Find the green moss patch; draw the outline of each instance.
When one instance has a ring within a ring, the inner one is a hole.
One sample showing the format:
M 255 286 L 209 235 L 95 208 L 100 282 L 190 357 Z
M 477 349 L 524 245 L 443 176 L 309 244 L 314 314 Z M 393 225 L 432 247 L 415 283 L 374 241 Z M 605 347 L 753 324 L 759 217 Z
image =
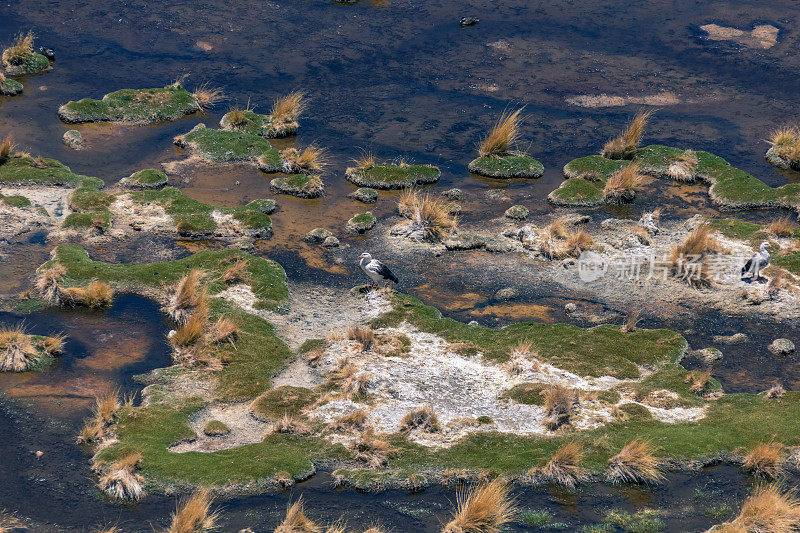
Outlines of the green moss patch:
M 544 169 L 543 165 L 538 160 L 521 153 L 513 152 L 508 154 L 487 156 L 480 157 L 470 162 L 468 166 L 469 171 L 483 176 L 506 179 L 515 178 L 538 178 L 542 177 Z
M 6 57 L 6 52 L 4 49 L 3 56 L 3 67 L 7 75 L 16 76 L 39 73 L 44 71 L 50 68 L 50 61 L 44 55 L 31 51 L 26 54 L 22 57 L 9 61 Z
M 23 85 L 19 82 L 15 80 L 9 78 L 5 78 L 0 84 L 0 95 L 7 96 L 12 96 L 20 94 L 23 92 Z
M 790 183 L 774 189 L 747 173 L 730 165 L 724 159 L 704 151 L 694 152 L 698 161 L 693 170 L 694 178 L 709 185 L 709 194 L 713 204 L 724 209 L 767 208 L 783 207 L 800 212 L 800 184 Z M 612 160 L 595 155 L 572 160 L 564 168 L 565 181 L 547 197 L 553 204 L 568 206 L 594 206 L 603 202 L 603 187 L 610 174 L 626 165 L 631 161 Z M 668 168 L 687 152 L 682 149 L 659 145 L 651 145 L 638 150 L 632 161 L 639 163 L 642 172 L 659 177 L 669 177 Z
M 293 174 L 285 176 L 280 176 L 275 178 L 270 181 L 270 189 L 276 193 L 292 195 L 300 198 L 309 199 L 317 198 L 323 196 L 325 191 L 323 182 L 319 176 L 308 175 L 304 174 Z
M 352 167 L 348 168 L 345 173 L 345 178 L 352 183 L 361 187 L 367 187 L 386 190 L 407 188 L 413 186 L 434 183 L 439 180 L 441 173 L 438 168 L 430 165 L 413 165 L 384 163 L 374 165 L 367 169 Z
M 376 223 L 376 217 L 370 212 L 364 212 L 366 213 L 357 214 L 348 220 L 347 225 L 348 231 L 359 234 L 362 234 L 374 227 Z
M 32 205 L 29 199 L 24 196 L 20 195 L 4 195 L 0 192 L 0 200 L 6 205 L 10 207 L 22 208 L 29 207 Z
M 109 207 L 116 197 L 112 194 L 107 194 L 94 187 L 80 187 L 73 192 L 69 201 L 69 206 L 74 212 L 67 216 L 64 222 L 64 227 L 83 228 L 94 226 L 99 227 L 109 227 L 111 219 L 111 214 Z
M 286 414 L 293 416 L 299 416 L 303 409 L 314 403 L 319 397 L 318 393 L 307 388 L 288 386 L 281 386 L 266 392 L 257 398 L 252 405 L 252 412 L 255 417 L 260 420 L 266 421 L 278 419 Z
M 67 123 L 108 122 L 119 122 L 141 124 L 174 120 L 200 109 L 200 105 L 192 94 L 177 84 L 161 88 L 141 89 L 123 89 L 107 94 L 100 100 L 86 98 L 76 101 L 71 101 L 61 106 L 58 112 L 60 119 Z
M 75 174 L 68 167 L 53 159 L 39 157 L 21 156 L 11 156 L 4 163 L 0 164 L 0 183 L 6 184 L 67 186 L 72 187 L 88 187 L 101 188 L 105 185 L 102 179 Z
M 289 121 L 278 123 L 274 121 L 271 115 L 267 114 L 261 114 L 248 110 L 242 111 L 232 111 L 224 115 L 220 121 L 220 127 L 225 130 L 243 132 L 268 138 L 277 138 L 284 137 L 295 134 L 300 125 L 295 121 Z
M 174 139 L 175 144 L 189 149 L 196 155 L 211 161 L 229 163 L 248 163 L 256 165 L 266 172 L 277 172 L 283 167 L 279 152 L 265 138 L 246 132 L 212 129 L 207 128 L 204 124 L 198 124 L 189 132 Z
M 119 183 L 123 186 L 138 189 L 157 189 L 165 186 L 168 182 L 167 176 L 163 171 L 155 169 L 146 169 L 134 172 L 131 176 L 121 179 Z

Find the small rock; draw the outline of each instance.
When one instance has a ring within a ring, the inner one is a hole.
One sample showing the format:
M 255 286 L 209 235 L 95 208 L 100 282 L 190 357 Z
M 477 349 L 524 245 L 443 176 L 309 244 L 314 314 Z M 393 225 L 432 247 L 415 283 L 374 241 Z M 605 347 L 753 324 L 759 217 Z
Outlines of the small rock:
M 468 250 L 480 248 L 486 246 L 486 239 L 482 236 L 477 234 L 466 232 L 458 233 L 445 240 L 443 244 L 449 250 Z
M 324 242 L 327 238 L 333 236 L 333 234 L 330 230 L 323 228 L 315 228 L 307 233 L 304 238 L 307 242 L 314 243 L 320 243 Z
M 495 298 L 502 300 L 510 300 L 516 298 L 518 295 L 518 291 L 511 287 L 507 287 L 497 291 L 495 294 Z
M 578 225 L 585 224 L 591 221 L 591 217 L 588 215 L 573 214 L 563 215 L 562 220 L 566 223 L 574 225 Z
M 358 201 L 369 204 L 377 202 L 378 195 L 377 191 L 374 189 L 366 187 L 362 187 L 351 193 L 347 196 Z
M 329 248 L 339 247 L 340 243 L 339 239 L 334 236 L 327 236 L 322 243 L 322 246 Z
M 731 335 L 717 335 L 712 338 L 713 342 L 717 344 L 733 345 L 738 344 L 742 344 L 748 342 L 749 338 L 746 334 L 742 333 L 738 333 Z
M 566 314 L 570 314 L 576 312 L 578 308 L 577 304 L 573 302 L 568 302 L 570 303 L 565 304 L 564 309 Z
M 468 326 L 472 326 L 473 327 L 481 325 L 475 320 L 473 320 L 468 323 Z
M 460 26 L 463 27 L 473 26 L 477 24 L 479 21 L 479 19 L 471 17 L 462 17 L 460 20 Z
M 167 338 L 170 339 L 175 335 L 177 334 L 177 331 L 175 330 L 170 330 L 167 335 Z
M 81 133 L 77 130 L 69 130 L 63 134 L 62 139 L 65 145 L 75 150 L 83 150 L 86 146 L 85 140 L 83 138 Z
M 486 238 L 485 248 L 488 252 L 499 253 L 506 253 L 510 252 L 514 250 L 514 246 L 507 239 L 497 236 Z
M 517 220 L 523 220 L 529 216 L 529 210 L 525 206 L 519 205 L 514 205 L 507 209 L 504 213 L 505 217 Z
M 44 452 L 40 450 L 37 450 L 35 453 L 36 458 L 41 458 L 44 454 Z
M 462 212 L 462 207 L 460 204 L 453 202 L 448 202 L 444 207 L 444 208 L 449 214 L 454 215 L 460 215 Z
M 374 227 L 376 223 L 376 217 L 370 212 L 366 212 L 361 214 L 357 214 L 348 220 L 346 227 L 348 231 L 358 234 L 362 234 Z
M 461 189 L 453 188 L 443 192 L 443 195 L 449 199 L 455 201 L 459 201 L 463 198 L 463 193 Z
M 137 222 L 130 222 L 130 227 L 135 231 L 140 231 L 142 230 L 142 226 Z
M 794 343 L 790 340 L 784 338 L 780 338 L 774 340 L 768 347 L 769 351 L 776 355 L 786 355 L 791 353 L 795 351 L 795 347 Z
M 711 366 L 719 362 L 723 359 L 723 353 L 718 349 L 710 347 L 692 351 L 692 354 L 696 359 L 706 366 Z

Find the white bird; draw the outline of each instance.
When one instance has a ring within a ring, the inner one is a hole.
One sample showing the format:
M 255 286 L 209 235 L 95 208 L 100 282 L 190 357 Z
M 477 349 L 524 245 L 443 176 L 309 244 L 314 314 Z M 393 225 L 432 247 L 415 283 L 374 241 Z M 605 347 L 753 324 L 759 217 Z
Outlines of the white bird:
M 395 284 L 399 282 L 398 278 L 394 275 L 386 265 L 379 261 L 372 258 L 371 254 L 365 252 L 361 254 L 359 265 L 362 270 L 373 282 L 377 286 L 378 282 L 389 280 L 393 281 Z
M 752 280 L 756 280 L 760 279 L 760 271 L 769 264 L 770 258 L 770 254 L 768 250 L 769 242 L 762 242 L 760 246 L 760 250 L 751 258 L 747 262 L 741 270 L 742 278 L 748 277 Z

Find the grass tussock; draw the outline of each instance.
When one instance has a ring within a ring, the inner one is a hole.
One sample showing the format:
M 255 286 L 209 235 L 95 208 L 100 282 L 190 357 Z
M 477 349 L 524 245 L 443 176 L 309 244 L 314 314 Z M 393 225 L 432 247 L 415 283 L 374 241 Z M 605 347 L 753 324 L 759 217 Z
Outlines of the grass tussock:
M 665 477 L 662 471 L 662 461 L 655 456 L 653 446 L 647 441 L 635 439 L 629 443 L 617 454 L 609 460 L 609 466 L 608 479 L 614 483 L 633 483 L 656 484 L 662 481 Z
M 303 503 L 301 497 L 287 508 L 287 512 L 283 522 L 273 531 L 276 533 L 321 533 L 322 529 L 306 516 Z
M 355 460 L 364 463 L 371 468 L 379 468 L 386 465 L 389 455 L 393 450 L 388 441 L 376 435 L 370 428 L 360 434 L 359 439 L 355 441 L 352 447 Z
M 540 230 L 541 241 L 539 245 L 539 250 L 542 255 L 551 260 L 569 257 L 578 257 L 584 251 L 590 248 L 595 244 L 591 236 L 583 230 L 577 232 L 569 231 L 564 223 L 562 219 L 556 219 Z
M 206 83 L 195 90 L 192 95 L 199 107 L 206 109 L 213 108 L 218 103 L 226 98 L 225 94 L 221 88 L 210 87 L 208 83 Z
M 641 313 L 641 309 L 631 309 L 627 315 L 625 323 L 620 328 L 622 332 L 627 333 L 635 331 L 638 323 L 642 318 Z
M 223 274 L 223 281 L 229 285 L 241 283 L 246 283 L 250 281 L 250 275 L 247 269 L 249 263 L 247 259 L 236 258 L 238 259 L 231 263 Z
M 500 155 L 506 153 L 516 142 L 519 138 L 520 132 L 521 113 L 524 108 L 521 108 L 513 112 L 504 111 L 494 126 L 480 144 L 478 152 L 480 156 Z
M 109 471 L 100 477 L 99 482 L 100 489 L 111 497 L 121 500 L 126 500 L 139 501 L 144 496 L 143 481 L 142 477 L 134 472 L 142 457 L 140 453 L 136 453 L 128 456 L 115 463 Z
M 641 186 L 645 177 L 640 171 L 639 164 L 634 162 L 627 165 L 611 174 L 606 181 L 603 192 L 605 202 L 613 204 L 619 204 L 631 202 L 635 198 L 636 192 Z
M 368 152 L 364 152 L 362 155 L 354 159 L 353 158 L 354 167 L 361 171 L 366 171 L 371 169 L 376 163 L 376 159 L 373 153 Z
M 197 344 L 204 336 L 207 330 L 209 321 L 207 304 L 202 304 L 195 308 L 187 321 L 179 325 L 170 339 L 173 346 L 181 348 L 186 348 Z
M 425 432 L 430 433 L 437 433 L 441 431 L 441 427 L 439 423 L 438 417 L 433 409 L 428 403 L 421 407 L 411 410 L 400 420 L 400 432 L 409 432 L 415 429 L 420 429 Z
M 276 433 L 303 435 L 311 434 L 311 427 L 298 417 L 291 415 L 288 413 L 284 413 L 283 417 L 282 417 L 272 424 L 272 431 Z
M 739 514 L 733 521 L 711 529 L 715 533 L 786 533 L 800 531 L 800 501 L 794 492 L 786 491 L 776 484 L 771 484 L 757 488 L 753 494 L 745 501 Z
M 271 109 L 270 114 L 272 121 L 277 123 L 292 122 L 296 121 L 302 114 L 305 110 L 307 105 L 305 94 L 301 91 L 293 91 L 287 95 L 276 99 Z
M 785 395 L 786 391 L 782 384 L 776 383 L 765 392 L 765 396 L 770 399 L 780 399 Z
M 302 150 L 292 147 L 281 151 L 281 157 L 284 161 L 283 172 L 290 173 L 319 174 L 328 166 L 327 150 L 312 144 Z
M 349 340 L 353 340 L 359 343 L 363 351 L 368 351 L 375 345 L 375 337 L 374 332 L 370 326 L 348 326 L 346 333 L 346 338 Z
M 356 374 L 352 374 L 342 381 L 341 389 L 348 398 L 366 398 L 368 394 L 368 388 L 374 377 L 371 373 L 365 372 Z
M 702 372 L 694 371 L 687 373 L 685 378 L 685 382 L 690 384 L 690 390 L 696 394 L 702 396 L 708 392 L 709 381 L 711 376 L 711 370 L 709 369 Z
M 78 443 L 98 443 L 109 436 L 109 429 L 115 421 L 116 413 L 122 408 L 132 404 L 132 398 L 123 398 L 116 389 L 95 398 L 95 403 L 93 407 L 91 416 L 85 421 L 82 430 L 77 439 Z
M 425 239 L 432 242 L 438 242 L 457 229 L 457 217 L 452 213 L 444 199 L 433 196 L 427 193 L 423 194 L 415 190 L 406 189 L 401 194 L 398 204 L 398 212 L 403 216 L 409 219 L 422 229 Z
M 570 442 L 561 446 L 550 460 L 542 467 L 538 471 L 547 481 L 554 484 L 573 488 L 578 484 L 587 481 L 589 478 L 588 471 L 579 465 L 586 455 L 581 445 L 575 442 Z
M 213 323 L 211 325 L 207 332 L 207 341 L 213 344 L 228 343 L 233 344 L 239 333 L 239 328 L 237 323 L 231 318 L 223 316 Z
M 369 418 L 367 412 L 362 409 L 358 409 L 348 414 L 341 416 L 335 420 L 331 426 L 332 430 L 341 432 L 360 431 L 364 430 L 367 426 Z
M 691 284 L 699 286 L 708 286 L 713 284 L 713 274 L 710 270 L 709 263 L 713 256 L 723 254 L 726 250 L 719 240 L 713 235 L 708 227 L 704 225 L 696 228 L 689 234 L 683 242 L 673 247 L 668 258 L 672 266 L 672 275 L 686 281 Z
M 654 111 L 650 110 L 642 110 L 637 113 L 621 135 L 608 141 L 605 145 L 602 153 L 603 157 L 611 159 L 632 159 L 638 148 L 643 133 L 646 126 Z
M 794 227 L 789 217 L 783 217 L 769 224 L 766 228 L 768 232 L 778 237 L 789 237 L 793 236 L 794 232 Z
M 781 127 L 773 132 L 767 141 L 778 154 L 780 156 L 786 159 L 793 166 L 800 164 L 800 128 L 796 127 Z
M 504 525 L 514 520 L 517 514 L 516 505 L 510 494 L 510 487 L 503 479 L 497 479 L 465 491 L 460 491 L 457 498 L 457 507 L 453 514 L 453 519 L 444 526 L 441 533 L 498 533 Z
M 695 182 L 697 178 L 696 174 L 696 170 L 699 160 L 695 152 L 691 150 L 687 150 L 668 166 L 667 174 L 676 181 L 684 183 L 691 183 Z
M 2 143 L 0 143 L 0 165 L 6 162 L 16 150 L 16 144 L 13 140 L 13 135 L 8 133 L 3 139 Z
M 188 274 L 183 277 L 172 287 L 168 291 L 168 296 L 165 310 L 170 317 L 177 323 L 181 324 L 188 321 L 197 307 L 206 304 L 207 298 L 204 282 L 206 275 L 202 270 L 196 269 L 192 269 Z
M 113 298 L 114 292 L 108 283 L 101 281 L 93 281 L 83 287 L 68 287 L 60 289 L 59 299 L 60 305 L 77 306 L 83 306 L 91 308 L 99 308 L 111 305 Z
M 0 372 L 23 372 L 34 368 L 45 356 L 60 354 L 64 344 L 65 336 L 61 334 L 50 337 L 37 337 L 27 334 L 22 323 L 15 326 L 6 326 L 0 327 Z
M 565 245 L 567 255 L 577 257 L 584 251 L 592 247 L 594 244 L 593 238 L 583 230 L 569 234 L 566 240 Z
M 13 44 L 3 51 L 2 57 L 3 61 L 13 65 L 19 65 L 25 63 L 34 52 L 33 45 L 34 45 L 35 35 L 31 30 L 26 33 L 20 33 L 16 35 Z
M 217 512 L 211 512 L 211 506 L 213 501 L 208 489 L 199 489 L 190 496 L 182 500 L 173 514 L 170 526 L 164 533 L 198 533 L 212 531 L 219 516 Z
M 578 393 L 573 389 L 559 385 L 552 385 L 543 391 L 544 400 L 543 405 L 547 413 L 547 417 L 544 421 L 545 426 L 550 430 L 554 431 L 564 426 L 569 425 L 571 417 L 574 413 L 578 404 Z
M 779 478 L 784 472 L 784 459 L 783 448 L 780 444 L 772 442 L 766 442 L 758 444 L 749 451 L 744 460 L 743 467 L 755 477 L 760 477 L 772 480 Z

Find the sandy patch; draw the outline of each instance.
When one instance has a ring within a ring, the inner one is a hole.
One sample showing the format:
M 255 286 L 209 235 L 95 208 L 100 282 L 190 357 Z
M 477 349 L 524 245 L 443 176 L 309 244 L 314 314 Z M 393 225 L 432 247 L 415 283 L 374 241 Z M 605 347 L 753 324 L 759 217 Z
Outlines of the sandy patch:
M 700 27 L 700 29 L 706 32 L 709 40 L 719 41 L 724 40 L 733 41 L 752 48 L 757 48 L 768 49 L 776 45 L 779 29 L 771 25 L 756 25 L 753 30 L 748 31 L 714 24 L 707 24 Z
M 566 98 L 566 102 L 569 104 L 587 108 L 618 107 L 629 105 L 640 105 L 661 106 L 676 105 L 686 101 L 674 93 L 669 91 L 663 91 L 655 94 L 636 96 L 609 95 L 604 93 L 597 95 L 578 95 Z
M 194 414 L 188 422 L 190 426 L 197 436 L 195 440 L 179 443 L 170 447 L 169 451 L 180 453 L 192 451 L 207 453 L 236 447 L 259 442 L 263 439 L 264 435 L 270 431 L 271 424 L 259 421 L 250 415 L 250 401 L 231 404 L 218 404 L 207 407 Z M 217 420 L 222 422 L 231 429 L 230 433 L 224 435 L 209 437 L 203 431 L 204 426 L 211 420 Z

